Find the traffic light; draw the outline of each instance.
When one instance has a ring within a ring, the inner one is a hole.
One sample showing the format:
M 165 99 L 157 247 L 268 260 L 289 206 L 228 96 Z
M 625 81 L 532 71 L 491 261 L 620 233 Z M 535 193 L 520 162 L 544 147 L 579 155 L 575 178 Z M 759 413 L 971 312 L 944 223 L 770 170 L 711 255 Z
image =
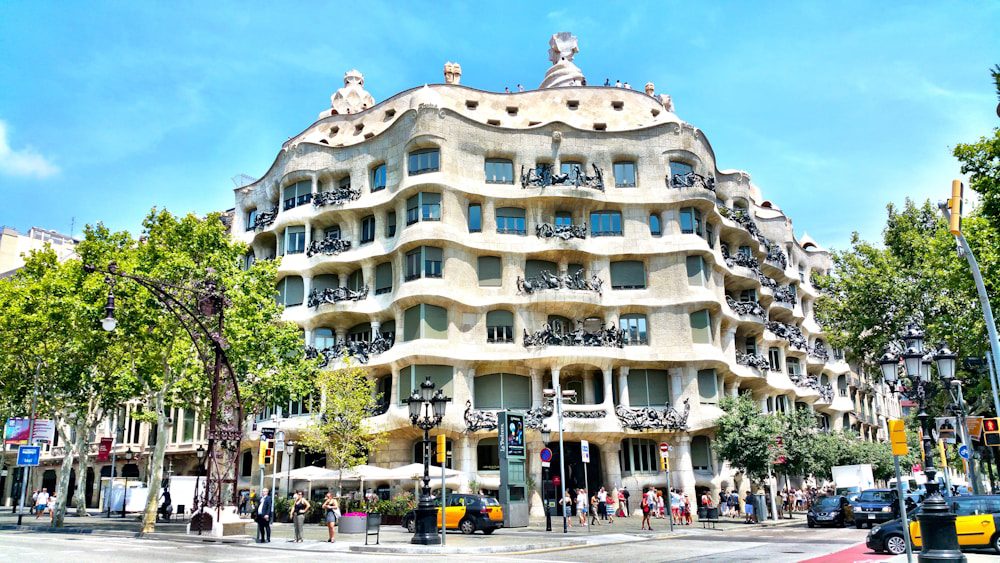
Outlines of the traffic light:
M 271 464 L 274 456 L 274 444 L 271 440 L 260 441 L 260 446 L 258 464 L 263 467 Z
M 984 441 L 985 445 L 990 446 L 1000 446 L 1000 419 L 996 418 L 985 418 L 983 421 L 983 428 L 985 440 Z
M 952 185 L 952 194 L 949 200 L 948 205 L 950 213 L 949 228 L 952 235 L 961 235 L 962 203 L 964 187 L 960 180 L 953 180 Z
M 437 446 L 436 453 L 436 460 L 438 464 L 444 464 L 446 460 L 446 436 L 443 434 L 439 434 L 436 439 L 437 440 L 436 445 Z

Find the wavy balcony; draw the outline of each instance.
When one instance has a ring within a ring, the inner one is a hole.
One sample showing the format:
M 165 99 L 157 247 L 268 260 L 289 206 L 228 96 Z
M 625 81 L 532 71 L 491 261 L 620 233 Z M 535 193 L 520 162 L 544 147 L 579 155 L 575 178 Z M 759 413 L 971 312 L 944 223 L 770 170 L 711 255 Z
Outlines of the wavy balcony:
M 603 281 L 595 274 L 588 280 L 582 274 L 583 270 L 579 270 L 574 274 L 567 273 L 555 274 L 543 269 L 537 276 L 526 278 L 517 277 L 517 288 L 520 293 L 528 295 L 543 291 L 557 291 L 561 290 L 578 291 L 590 291 L 602 295 Z

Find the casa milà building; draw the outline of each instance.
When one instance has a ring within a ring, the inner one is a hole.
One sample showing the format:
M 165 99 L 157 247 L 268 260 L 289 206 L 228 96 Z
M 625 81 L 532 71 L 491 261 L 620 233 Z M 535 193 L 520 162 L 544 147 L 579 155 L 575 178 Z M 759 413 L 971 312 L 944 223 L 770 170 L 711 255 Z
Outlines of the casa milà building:
M 322 356 L 328 370 L 338 366 L 345 351 L 375 379 L 383 402 L 372 422 L 390 438 L 368 463 L 389 468 L 422 461 L 419 432 L 411 425 L 403 399 L 428 376 L 453 399 L 439 430 L 448 436 L 448 466 L 462 472 L 456 489 L 499 487 L 495 414 L 502 408 L 528 412 L 528 467 L 535 482 L 541 482 L 539 425 L 558 426 L 544 392 L 557 382 L 577 395 L 564 409 L 567 486 L 584 486 L 579 441 L 589 440 L 592 460 L 587 467 L 590 485 L 641 487 L 665 482 L 658 463 L 657 443 L 670 442 L 674 484 L 694 495 L 703 488 L 744 486 L 711 446 L 721 398 L 749 391 L 765 412 L 787 411 L 800 405 L 813 410 L 825 429 L 853 428 L 873 440 L 883 424 L 875 413 L 854 413 L 861 382 L 840 352 L 829 347 L 812 313 L 817 291 L 810 279 L 831 267 L 830 255 L 806 236 L 795 238 L 790 219 L 754 185 L 745 171 L 720 169 L 706 134 L 677 115 L 671 99 L 646 83 L 644 90 L 588 85 L 574 61 L 576 38 L 557 33 L 550 43 L 551 66 L 538 89 L 508 93 L 487 92 L 460 84 L 461 66 L 447 62 L 444 83 L 419 86 L 375 103 L 358 71 L 350 71 L 316 122 L 284 143 L 264 177 L 237 189 L 232 232 L 252 249 L 246 260 L 279 259 L 278 299 L 286 306 L 284 317 L 302 327 L 307 353 Z M 275 416 L 290 438 L 310 420 L 303 401 L 259 413 L 260 421 Z M 279 471 L 310 461 L 305 453 L 280 461 Z

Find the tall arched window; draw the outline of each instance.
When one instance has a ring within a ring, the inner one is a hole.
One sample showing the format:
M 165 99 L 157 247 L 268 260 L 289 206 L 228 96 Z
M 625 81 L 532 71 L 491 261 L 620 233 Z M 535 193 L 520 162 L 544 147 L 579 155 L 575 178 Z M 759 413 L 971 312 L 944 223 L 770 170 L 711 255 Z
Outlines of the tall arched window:
M 695 436 L 691 442 L 691 457 L 693 469 L 695 470 L 712 471 L 711 447 L 709 438 L 705 436 Z
M 247 450 L 242 453 L 241 459 L 241 477 L 252 477 L 253 473 L 252 471 L 253 467 L 253 455 L 251 450 Z

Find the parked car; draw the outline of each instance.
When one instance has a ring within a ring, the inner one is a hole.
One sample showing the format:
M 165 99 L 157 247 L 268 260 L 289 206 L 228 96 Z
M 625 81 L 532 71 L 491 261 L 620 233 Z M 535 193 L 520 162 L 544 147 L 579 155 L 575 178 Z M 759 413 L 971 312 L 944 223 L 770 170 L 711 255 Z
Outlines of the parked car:
M 873 526 L 866 539 L 866 544 L 868 548 L 879 553 L 883 553 L 887 552 L 894 555 L 899 555 L 905 553 L 906 549 L 905 538 L 903 532 L 903 527 L 901 519 L 894 519 L 883 524 Z M 909 521 L 914 521 L 920 511 L 920 507 L 916 507 L 912 513 L 908 511 L 907 516 Z
M 854 523 L 859 530 L 866 524 L 870 527 L 876 524 L 887 522 L 900 517 L 898 499 L 898 494 L 895 489 L 869 489 L 862 492 L 854 503 Z M 906 498 L 905 502 L 908 511 L 914 509 L 916 505 L 911 498 Z
M 809 509 L 807 513 L 807 524 L 810 529 L 816 526 L 833 525 L 831 526 L 843 527 L 854 522 L 854 512 L 851 504 L 847 497 L 840 495 L 820 497 Z
M 465 534 L 471 534 L 478 530 L 488 535 L 493 533 L 497 529 L 503 527 L 503 509 L 498 500 L 492 497 L 468 494 L 449 494 L 447 498 L 447 505 L 445 509 L 445 527 L 449 530 L 458 530 Z M 402 518 L 402 526 L 412 533 L 416 532 L 415 521 L 415 510 L 410 510 Z M 440 529 L 441 519 L 441 509 L 438 505 L 437 512 L 437 529 Z
M 946 499 L 952 512 L 956 514 L 955 524 L 960 548 L 991 548 L 1000 555 L 1000 496 L 994 495 L 983 495 L 979 496 L 960 496 L 950 497 Z M 919 521 L 910 521 L 910 532 L 914 548 L 918 550 L 921 546 L 921 534 Z

